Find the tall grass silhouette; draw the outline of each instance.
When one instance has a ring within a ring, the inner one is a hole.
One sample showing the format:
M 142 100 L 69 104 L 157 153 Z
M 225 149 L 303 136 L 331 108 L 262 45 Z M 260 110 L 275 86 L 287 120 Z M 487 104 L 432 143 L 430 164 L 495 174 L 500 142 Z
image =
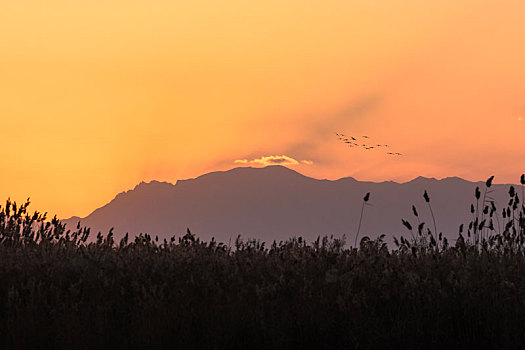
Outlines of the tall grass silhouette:
M 360 231 L 361 228 L 365 205 L 366 205 L 370 198 L 370 192 L 368 192 L 363 198 L 362 206 L 360 215 L 358 227 L 355 237 L 354 247 L 357 247 L 357 242 Z
M 344 240 L 324 237 L 308 243 L 299 237 L 267 245 L 259 241 L 236 239 L 232 247 L 216 241 L 203 242 L 188 230 L 184 235 L 162 240 L 145 233 L 132 238 L 127 235 L 116 243 L 112 232 L 90 239 L 90 229 L 78 226 L 70 230 L 55 217 L 49 221 L 45 214 L 28 212 L 29 200 L 20 206 L 9 200 L 0 209 L 0 348 L 32 349 L 37 348 L 72 349 L 108 348 L 247 349 L 315 348 L 320 349 L 406 349 L 479 348 L 524 349 L 525 319 L 525 274 L 525 207 L 513 187 L 509 187 L 509 202 L 501 209 L 503 225 L 500 230 L 490 223 L 498 213 L 497 204 L 489 199 L 490 183 L 486 183 L 486 197 L 474 192 L 479 211 L 473 210 L 471 221 L 460 228 L 457 240 L 451 245 L 437 230 L 428 228 L 414 205 L 411 211 L 417 222 L 417 229 L 407 220 L 401 219 L 411 236 L 395 238 L 396 246 L 390 250 L 382 235 L 373 240 L 366 236 L 359 239 L 359 246 L 347 248 Z M 363 198 L 362 214 L 369 197 Z M 520 179 L 523 195 L 524 175 Z

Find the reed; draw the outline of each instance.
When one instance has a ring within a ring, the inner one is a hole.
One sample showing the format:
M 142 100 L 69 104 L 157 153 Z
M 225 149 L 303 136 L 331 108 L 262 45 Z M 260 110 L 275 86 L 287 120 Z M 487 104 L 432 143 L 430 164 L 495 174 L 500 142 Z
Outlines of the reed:
M 370 193 L 368 191 L 364 197 L 362 202 L 362 206 L 360 216 L 358 227 L 355 237 L 354 247 L 357 247 L 357 242 L 361 227 L 362 223 L 363 216 L 364 212 L 364 208 L 367 203 L 368 202 L 370 197 Z
M 525 207 L 509 187 L 509 203 L 503 209 L 505 223 L 498 233 L 489 220 L 499 211 L 497 203 L 492 203 L 484 216 L 487 224 L 476 223 L 478 230 L 485 227 L 488 234 L 477 239 L 463 236 L 465 226 L 461 225 L 458 239 L 452 245 L 440 234 L 425 227 L 415 206 L 411 209 L 418 222 L 417 232 L 407 219 L 400 222 L 410 231 L 410 238 L 394 238 L 397 247 L 389 249 L 384 234 L 375 239 L 364 236 L 356 246 L 365 206 L 371 195 L 367 193 L 364 199 L 354 247 L 346 248 L 344 240 L 323 237 L 309 243 L 299 237 L 265 246 L 261 241 L 237 238 L 233 247 L 214 240 L 203 242 L 189 230 L 180 236 L 162 240 L 147 233 L 115 242 L 112 232 L 89 239 L 90 229 L 82 227 L 68 229 L 55 217 L 49 220 L 46 214 L 28 212 L 29 202 L 19 205 L 9 200 L 0 210 L 0 349 L 87 349 L 93 347 L 123 349 L 155 348 L 266 349 L 298 348 L 333 349 L 404 349 L 481 348 L 516 349 L 523 347 L 525 305 L 522 298 L 525 287 Z M 468 224 L 472 229 L 477 217 Z

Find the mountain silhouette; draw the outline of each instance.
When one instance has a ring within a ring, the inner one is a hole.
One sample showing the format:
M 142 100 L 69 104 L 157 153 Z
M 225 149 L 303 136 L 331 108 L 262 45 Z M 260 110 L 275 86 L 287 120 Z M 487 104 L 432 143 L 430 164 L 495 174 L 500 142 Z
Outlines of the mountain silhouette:
M 183 235 L 188 228 L 201 239 L 208 240 L 212 238 L 224 243 L 233 242 L 239 234 L 244 238 L 255 238 L 268 242 L 285 240 L 294 236 L 301 236 L 309 242 L 323 235 L 346 236 L 349 243 L 353 243 L 358 224 L 364 193 L 371 192 L 369 204 L 365 209 L 360 237 L 367 236 L 374 238 L 381 234 L 386 234 L 389 241 L 395 236 L 410 235 L 401 223 L 401 219 L 409 220 L 415 228 L 419 221 L 413 216 L 411 206 L 415 205 L 419 213 L 420 220 L 433 230 L 433 225 L 427 204 L 423 198 L 423 192 L 427 190 L 437 223 L 437 230 L 450 239 L 457 238 L 459 225 L 471 220 L 470 205 L 475 202 L 474 192 L 477 185 L 484 193 L 485 182 L 471 182 L 455 177 L 439 179 L 419 177 L 405 183 L 359 181 L 350 177 L 333 180 L 321 180 L 308 177 L 283 166 L 275 165 L 262 168 L 244 167 L 209 173 L 193 179 L 179 180 L 175 184 L 155 181 L 139 184 L 132 190 L 118 194 L 112 201 L 84 218 L 73 217 L 62 221 L 69 227 L 75 227 L 78 222 L 92 228 L 92 233 L 107 233 L 113 226 L 116 239 L 120 239 L 127 232 L 132 236 L 142 233 L 148 233 L 161 239 Z M 508 185 L 493 185 L 491 195 L 496 201 L 499 214 L 508 201 Z

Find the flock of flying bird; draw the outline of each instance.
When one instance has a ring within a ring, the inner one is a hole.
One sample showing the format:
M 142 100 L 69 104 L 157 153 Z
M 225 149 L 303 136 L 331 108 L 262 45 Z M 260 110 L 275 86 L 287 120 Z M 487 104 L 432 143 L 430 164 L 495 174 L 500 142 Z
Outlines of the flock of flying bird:
M 348 147 L 360 147 L 366 150 L 377 149 L 378 149 L 382 147 L 389 147 L 389 145 L 385 144 L 372 144 L 370 145 L 365 143 L 365 141 L 361 141 L 361 144 L 358 140 L 358 138 L 351 136 L 347 136 L 344 134 L 340 133 L 336 133 L 337 138 L 341 141 L 348 145 Z M 401 156 L 404 155 L 398 152 L 386 152 L 387 155 L 394 156 Z M 369 136 L 361 136 L 361 138 L 370 140 Z

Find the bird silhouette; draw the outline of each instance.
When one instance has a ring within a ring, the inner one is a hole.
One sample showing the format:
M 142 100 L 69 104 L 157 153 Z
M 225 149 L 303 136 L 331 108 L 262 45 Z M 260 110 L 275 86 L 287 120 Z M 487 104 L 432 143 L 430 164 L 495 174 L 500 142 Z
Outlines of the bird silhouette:
M 371 150 L 382 147 L 390 147 L 390 145 L 386 144 L 381 144 L 369 145 L 365 143 L 358 143 L 358 138 L 357 138 L 353 136 L 346 136 L 345 134 L 341 133 L 336 133 L 337 138 L 341 141 L 348 145 L 348 147 L 360 147 L 365 150 Z M 384 154 L 388 155 L 393 156 L 403 156 L 403 154 L 398 152 L 387 152 Z M 370 136 L 366 135 L 360 136 L 364 139 L 370 139 Z

